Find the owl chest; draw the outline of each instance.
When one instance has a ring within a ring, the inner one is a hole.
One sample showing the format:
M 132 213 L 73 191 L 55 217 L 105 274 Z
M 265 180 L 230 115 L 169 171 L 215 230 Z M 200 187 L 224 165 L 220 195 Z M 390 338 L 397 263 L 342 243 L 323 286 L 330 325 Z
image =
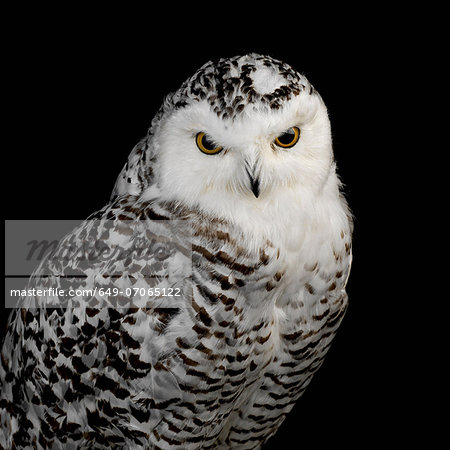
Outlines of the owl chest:
M 327 333 L 327 322 L 335 320 L 335 311 L 340 311 L 345 300 L 343 289 L 347 275 L 350 255 L 348 231 L 313 227 L 308 228 L 296 226 L 282 234 L 276 233 L 251 241 L 251 234 L 246 241 L 238 229 L 221 226 L 205 233 L 201 227 L 194 235 L 193 250 L 192 302 L 193 310 L 192 341 L 201 341 L 200 352 L 206 347 L 215 351 L 211 359 L 214 370 L 225 371 L 220 375 L 224 381 L 227 374 L 237 374 L 239 378 L 251 380 L 277 359 L 287 363 L 292 359 L 299 362 L 302 348 Z
M 237 308 L 243 310 L 241 333 L 249 335 L 256 355 L 261 354 L 261 365 L 266 366 L 284 364 L 288 367 L 297 367 L 305 365 L 305 359 L 314 358 L 327 346 L 341 320 L 346 308 L 347 300 L 345 285 L 350 266 L 351 252 L 348 233 L 341 231 L 334 234 L 309 235 L 302 238 L 302 243 L 293 249 L 285 245 L 266 246 L 261 253 L 264 255 L 255 274 L 242 289 L 242 296 Z

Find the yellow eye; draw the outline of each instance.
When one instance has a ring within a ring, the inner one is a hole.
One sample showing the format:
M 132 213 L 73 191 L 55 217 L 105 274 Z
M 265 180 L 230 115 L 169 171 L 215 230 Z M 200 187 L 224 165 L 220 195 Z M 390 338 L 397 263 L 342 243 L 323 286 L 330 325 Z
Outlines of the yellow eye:
M 274 142 L 278 146 L 284 148 L 288 148 L 292 147 L 298 142 L 300 135 L 300 129 L 297 127 L 292 127 L 277 137 Z
M 208 154 L 210 155 L 219 153 L 223 148 L 224 147 L 216 146 L 204 132 L 199 132 L 196 136 L 196 143 L 198 147 L 203 153 Z

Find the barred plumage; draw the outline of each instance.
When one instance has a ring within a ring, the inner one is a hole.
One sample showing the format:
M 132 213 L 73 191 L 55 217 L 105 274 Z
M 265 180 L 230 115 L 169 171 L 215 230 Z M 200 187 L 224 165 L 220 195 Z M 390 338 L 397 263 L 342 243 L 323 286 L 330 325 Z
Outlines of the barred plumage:
M 0 447 L 72 448 L 259 448 L 274 434 L 320 366 L 348 305 L 345 287 L 351 264 L 351 219 L 335 173 L 328 121 L 322 100 L 306 79 L 282 62 L 254 54 L 206 64 L 175 93 L 168 97 L 153 122 L 148 136 L 135 147 L 115 186 L 110 202 L 62 240 L 55 254 L 40 265 L 29 284 L 64 287 L 136 288 L 137 295 L 127 295 L 37 299 L 23 298 L 23 308 L 13 311 L 1 355 L 0 374 Z M 203 155 L 189 139 L 204 129 L 225 148 L 219 155 Z M 100 242 L 102 251 L 114 255 L 107 259 L 63 259 L 68 247 L 96 249 Z M 272 137 L 295 125 L 301 130 L 300 141 L 289 150 L 275 148 Z M 179 297 L 138 295 L 141 288 L 179 289 Z M 261 192 L 252 192 L 252 177 L 258 177 Z

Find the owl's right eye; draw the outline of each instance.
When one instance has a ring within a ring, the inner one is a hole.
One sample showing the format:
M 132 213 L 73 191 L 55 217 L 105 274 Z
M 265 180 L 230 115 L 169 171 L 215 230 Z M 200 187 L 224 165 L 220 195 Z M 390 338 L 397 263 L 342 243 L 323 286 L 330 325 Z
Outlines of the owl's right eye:
M 206 154 L 210 155 L 219 153 L 224 148 L 214 144 L 208 136 L 203 132 L 199 132 L 196 136 L 196 143 L 199 150 Z

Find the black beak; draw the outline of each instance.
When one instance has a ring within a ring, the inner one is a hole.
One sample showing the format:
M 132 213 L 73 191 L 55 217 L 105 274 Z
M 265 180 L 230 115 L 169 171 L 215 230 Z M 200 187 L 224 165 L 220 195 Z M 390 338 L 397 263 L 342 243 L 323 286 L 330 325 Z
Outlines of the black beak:
M 259 177 L 255 177 L 246 169 L 248 176 L 249 176 L 251 189 L 254 194 L 256 198 L 258 198 L 260 193 L 259 187 L 260 187 Z

